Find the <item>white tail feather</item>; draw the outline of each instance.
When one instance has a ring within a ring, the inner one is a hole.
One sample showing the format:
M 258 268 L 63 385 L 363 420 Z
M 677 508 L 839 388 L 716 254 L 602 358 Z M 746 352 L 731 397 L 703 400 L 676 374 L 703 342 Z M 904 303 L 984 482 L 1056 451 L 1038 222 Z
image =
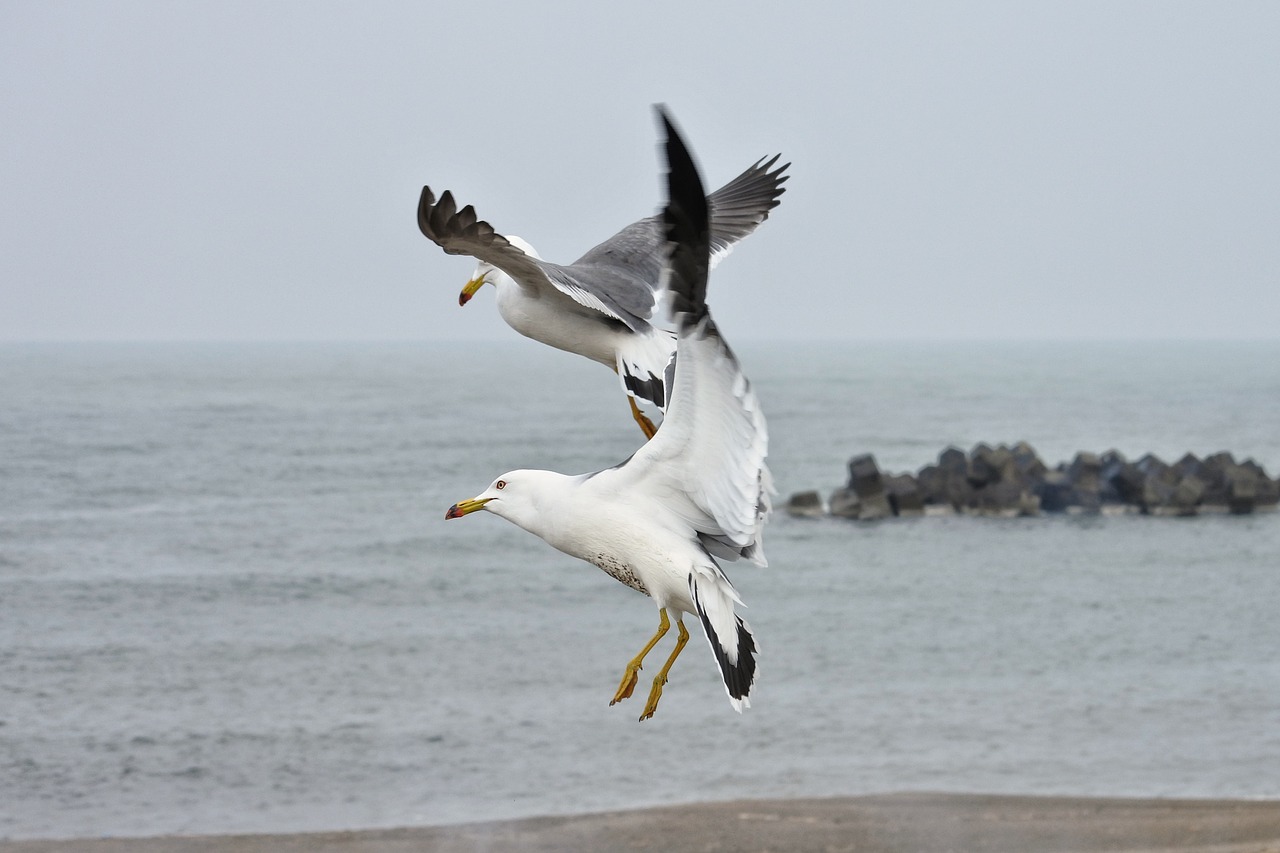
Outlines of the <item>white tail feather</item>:
M 733 707 L 738 711 L 750 706 L 749 695 L 754 686 L 756 667 L 755 655 L 758 649 L 748 626 L 734 611 L 734 603 L 742 603 L 735 590 L 721 571 L 714 564 L 710 566 L 697 566 L 689 576 L 690 591 L 712 652 L 720 669 L 726 692 Z
M 647 333 L 627 334 L 618 344 L 616 369 L 625 393 L 638 401 L 646 402 L 665 411 L 670 388 L 666 386 L 665 376 L 668 365 L 675 355 L 675 338 L 673 334 L 661 329 L 655 328 Z

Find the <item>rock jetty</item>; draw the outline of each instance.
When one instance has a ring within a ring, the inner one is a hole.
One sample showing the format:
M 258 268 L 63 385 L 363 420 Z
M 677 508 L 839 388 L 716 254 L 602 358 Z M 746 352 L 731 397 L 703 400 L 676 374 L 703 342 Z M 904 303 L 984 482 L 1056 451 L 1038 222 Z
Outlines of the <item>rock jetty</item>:
M 1053 513 L 1092 514 L 1138 513 L 1161 516 L 1189 516 L 1212 513 L 1245 514 L 1275 510 L 1280 502 L 1280 478 L 1272 479 L 1261 465 L 1250 459 L 1238 463 L 1229 452 L 1219 452 L 1202 459 L 1189 452 L 1171 465 L 1149 453 L 1132 462 L 1114 449 L 1101 454 L 1081 451 L 1072 460 L 1048 467 L 1029 444 L 1023 441 L 1011 446 L 979 444 L 967 454 L 954 446 L 943 450 L 934 464 L 927 465 L 914 474 L 883 473 L 870 453 L 856 456 L 849 461 L 847 485 L 835 490 L 825 502 L 818 491 L 799 492 L 790 497 L 786 511 L 797 517 L 832 516 L 862 520 L 931 515 L 960 514 L 1005 518 Z

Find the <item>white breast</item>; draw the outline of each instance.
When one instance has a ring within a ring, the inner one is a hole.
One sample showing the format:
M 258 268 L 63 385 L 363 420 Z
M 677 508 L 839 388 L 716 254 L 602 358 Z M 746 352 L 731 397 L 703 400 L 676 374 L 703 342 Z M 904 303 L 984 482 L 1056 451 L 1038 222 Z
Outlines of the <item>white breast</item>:
M 659 507 L 633 512 L 636 508 L 592 497 L 590 486 L 578 492 L 575 511 L 566 512 L 564 518 L 573 520 L 552 534 L 547 541 L 564 552 L 595 565 L 627 586 L 650 595 L 659 607 L 670 607 L 687 612 L 695 612 L 688 588 L 688 577 L 695 560 L 702 556 L 689 536 L 656 523 L 663 512 Z
M 504 275 L 497 283 L 497 308 L 504 321 L 520 334 L 560 350 L 579 354 L 614 369 L 616 362 L 614 337 L 619 333 L 581 306 L 568 297 L 549 287 L 535 295 Z

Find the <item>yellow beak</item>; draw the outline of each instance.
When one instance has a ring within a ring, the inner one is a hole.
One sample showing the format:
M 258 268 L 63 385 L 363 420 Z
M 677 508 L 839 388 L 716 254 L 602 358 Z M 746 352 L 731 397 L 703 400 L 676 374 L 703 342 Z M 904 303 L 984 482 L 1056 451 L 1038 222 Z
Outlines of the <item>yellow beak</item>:
M 484 284 L 486 279 L 482 276 L 468 281 L 462 290 L 459 297 L 459 305 L 464 307 L 467 303 Z
M 479 510 L 483 508 L 492 498 L 486 498 L 484 499 L 471 499 L 460 501 L 449 508 L 444 518 L 449 519 L 458 518 Z

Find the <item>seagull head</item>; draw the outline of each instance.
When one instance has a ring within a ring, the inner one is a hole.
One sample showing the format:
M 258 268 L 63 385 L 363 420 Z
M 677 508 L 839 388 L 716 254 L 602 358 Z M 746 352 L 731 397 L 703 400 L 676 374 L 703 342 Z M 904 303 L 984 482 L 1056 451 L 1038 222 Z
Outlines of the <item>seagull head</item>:
M 480 288 L 486 283 L 497 285 L 501 279 L 510 279 L 503 271 L 492 264 L 481 260 L 477 265 L 471 277 L 462 290 L 459 297 L 459 306 L 465 306 Z M 530 243 L 517 236 L 511 235 L 504 238 L 511 245 L 531 257 L 541 259 Z
M 516 470 L 504 474 L 493 481 L 485 491 L 473 498 L 459 501 L 448 509 L 444 518 L 454 519 L 482 510 L 498 515 L 537 535 L 541 535 L 545 527 L 559 512 L 561 495 L 573 478 L 553 472 L 537 470 Z
M 458 518 L 480 510 L 485 510 L 504 517 L 509 517 L 531 501 L 529 481 L 536 472 L 520 471 L 513 471 L 502 475 L 491 483 L 485 491 L 473 498 L 460 501 L 449 508 L 445 515 L 446 519 Z

